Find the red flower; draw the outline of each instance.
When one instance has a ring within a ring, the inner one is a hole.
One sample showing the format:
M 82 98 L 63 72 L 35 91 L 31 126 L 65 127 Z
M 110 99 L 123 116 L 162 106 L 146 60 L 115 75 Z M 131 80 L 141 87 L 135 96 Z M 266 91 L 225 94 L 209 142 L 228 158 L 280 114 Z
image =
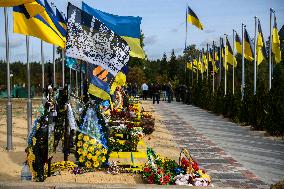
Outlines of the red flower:
M 192 168 L 196 171 L 200 170 L 199 169 L 198 164 L 195 162 L 192 163 Z
M 148 173 L 148 171 L 149 173 L 151 169 L 149 167 L 145 167 L 144 170 L 144 172 Z

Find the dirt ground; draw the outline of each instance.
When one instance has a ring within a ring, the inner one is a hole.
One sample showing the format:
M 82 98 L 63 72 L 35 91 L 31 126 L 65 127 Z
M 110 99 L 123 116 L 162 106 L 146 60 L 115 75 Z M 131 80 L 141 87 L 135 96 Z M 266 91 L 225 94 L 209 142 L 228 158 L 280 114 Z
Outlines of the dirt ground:
M 6 122 L 6 100 L 0 100 L 0 175 L 0 181 L 20 181 L 20 175 L 23 164 L 26 158 L 26 155 L 24 151 L 26 147 L 27 131 L 26 106 L 26 99 L 13 99 L 13 150 L 8 152 L 6 149 L 6 133 L 7 129 Z M 54 176 L 47 178 L 45 182 L 64 182 L 69 183 L 73 182 L 82 183 L 110 183 L 133 184 L 143 183 L 141 176 L 133 174 L 125 174 L 111 175 L 104 172 L 97 172 L 87 173 L 80 175 L 75 175 L 64 171 L 61 175 Z M 172 136 L 165 126 L 161 124 L 159 116 L 153 112 L 153 114 L 156 120 L 155 125 L 155 131 L 151 135 L 147 135 L 144 139 L 145 144 L 150 147 L 153 147 L 156 152 L 163 156 L 178 160 L 179 153 L 179 149 L 174 141 Z M 153 111 L 151 101 L 143 101 L 142 105 L 146 111 Z M 33 109 L 36 109 L 40 105 L 40 100 L 33 100 Z M 56 159 L 59 161 L 63 160 L 62 154 L 58 153 Z

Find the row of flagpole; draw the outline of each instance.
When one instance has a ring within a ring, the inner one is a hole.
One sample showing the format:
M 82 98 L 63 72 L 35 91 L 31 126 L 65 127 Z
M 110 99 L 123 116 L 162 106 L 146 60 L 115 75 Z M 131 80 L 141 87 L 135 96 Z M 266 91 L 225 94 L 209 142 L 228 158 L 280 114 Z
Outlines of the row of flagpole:
M 8 16 L 8 8 L 4 7 L 5 32 L 6 59 L 7 67 L 7 145 L 6 149 L 8 150 L 12 150 L 13 149 L 12 134 L 12 102 L 11 97 L 10 64 L 10 52 L 9 31 L 8 27 L 9 23 Z M 32 109 L 31 88 L 31 84 L 30 65 L 30 61 L 29 57 L 30 51 L 29 52 L 30 46 L 30 40 L 29 36 L 26 36 L 26 53 L 27 57 L 26 61 L 27 65 L 27 88 L 28 92 L 27 105 L 27 122 L 28 134 L 30 133 L 32 126 Z M 45 79 L 44 74 L 45 76 L 44 61 L 44 55 L 43 42 L 41 39 L 41 53 L 42 75 L 42 87 L 44 90 L 45 84 Z M 64 87 L 65 83 L 65 52 L 63 48 L 62 53 L 62 87 Z M 56 74 L 55 76 L 56 71 L 55 66 L 55 45 L 53 45 L 53 82 L 54 88 L 56 85 Z M 77 96 L 78 94 L 78 83 L 77 70 L 76 72 L 76 82 Z M 43 92 L 42 97 L 42 101 L 44 104 L 45 100 L 45 96 Z M 71 85 L 71 78 L 72 74 L 71 67 L 70 69 L 70 83 Z M 71 86 L 70 85 L 70 90 L 71 90 Z
M 222 59 L 222 42 L 223 38 L 221 36 L 220 39 L 220 52 L 219 50 L 220 56 L 219 54 L 220 60 L 219 58 L 220 65 L 219 70 L 220 68 L 219 74 L 220 78 L 219 82 L 223 81 L 222 80 L 222 62 L 223 60 L 224 72 L 224 95 L 228 94 L 227 93 L 227 49 L 226 51 L 227 45 L 227 34 L 224 34 L 225 38 L 224 47 L 224 59 Z M 259 20 L 256 15 L 254 18 L 255 23 L 254 46 L 254 68 L 253 85 L 253 89 L 254 95 L 256 95 L 257 85 L 257 73 L 258 69 L 257 58 L 258 54 L 257 54 L 258 32 L 258 26 Z M 244 62 L 245 56 L 245 30 L 246 26 L 243 22 L 242 25 L 242 61 L 241 88 L 242 100 L 244 96 L 245 84 L 245 60 Z M 272 54 L 272 21 L 273 13 L 276 13 L 275 12 L 271 7 L 270 12 L 270 22 L 269 55 L 269 91 L 271 88 L 272 83 L 271 85 L 273 71 Z M 235 94 L 235 64 L 236 62 L 233 63 L 232 78 L 232 94 Z M 212 69 L 212 91 L 214 94 L 215 90 L 215 74 L 214 65 Z M 212 61 L 214 62 L 216 61 L 215 56 L 216 51 L 215 46 L 215 41 L 213 41 L 212 50 L 213 54 Z M 233 57 L 235 53 L 235 36 L 236 32 L 233 28 Z M 191 60 L 192 76 L 193 74 L 193 60 Z M 208 78 L 208 61 L 206 66 L 207 74 L 207 80 Z M 186 39 L 185 43 L 187 43 L 187 23 L 186 26 Z M 207 60 L 209 59 L 208 54 L 208 43 L 207 46 Z M 196 72 L 197 78 L 198 81 L 198 67 Z M 202 73 L 202 81 L 203 79 L 203 71 L 201 71 Z

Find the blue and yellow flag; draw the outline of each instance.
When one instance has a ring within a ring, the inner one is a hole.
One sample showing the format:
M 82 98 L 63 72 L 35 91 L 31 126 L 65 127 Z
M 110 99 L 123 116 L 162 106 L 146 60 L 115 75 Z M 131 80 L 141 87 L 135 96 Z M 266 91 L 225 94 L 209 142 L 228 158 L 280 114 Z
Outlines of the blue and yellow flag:
M 229 42 L 228 38 L 226 36 L 226 62 L 234 66 L 235 67 L 237 66 L 237 62 L 235 57 L 233 53 L 233 51 Z
M 22 5 L 27 3 L 31 3 L 35 1 L 36 0 L 0 0 L 0 7 L 10 7 Z
M 14 28 L 13 28 L 15 33 L 17 33 L 32 36 L 39 38 L 48 43 L 54 44 L 59 46 L 63 48 L 65 47 L 65 42 L 61 36 L 60 36 L 58 31 L 45 11 L 32 17 L 31 18 L 29 13 L 24 5 L 19 5 L 21 6 L 17 6 L 13 7 Z M 37 0 L 37 2 L 40 2 L 40 1 Z M 39 4 L 42 6 L 42 4 L 40 3 Z
M 240 38 L 238 34 L 236 32 L 235 41 L 235 48 L 237 53 L 242 54 L 242 43 Z
M 258 65 L 262 63 L 263 61 L 267 56 L 264 40 L 264 39 L 261 27 L 260 20 L 258 20 L 258 27 L 257 42 L 257 63 Z
M 110 29 L 125 40 L 129 46 L 131 51 L 130 52 L 130 56 L 135 57 L 141 58 L 145 58 L 145 55 L 140 43 L 141 33 L 140 26 L 142 18 L 141 17 L 125 16 L 119 16 L 110 14 L 93 8 L 83 2 L 82 5 L 82 10 L 93 16 L 102 22 Z
M 251 42 L 251 40 L 247 31 L 245 27 L 244 34 L 244 56 L 247 60 L 252 61 L 255 59 L 253 58 L 254 56 L 253 50 Z
M 66 30 L 67 28 L 67 22 L 65 17 L 64 19 L 64 17 L 56 7 L 56 18 L 60 25 Z
M 203 26 L 196 14 L 194 13 L 192 9 L 188 6 L 187 13 L 187 21 L 195 26 L 200 29 L 203 30 Z
M 280 42 L 278 31 L 276 19 L 276 17 L 274 14 L 274 25 L 272 35 L 272 51 L 274 55 L 275 63 L 277 63 L 281 62 L 281 57 Z
M 40 14 L 47 20 L 50 20 L 50 25 L 51 25 L 56 28 L 53 29 L 57 29 L 58 33 L 59 33 L 60 37 L 64 39 L 65 42 L 66 40 L 66 28 L 63 28 L 60 23 L 55 14 L 53 10 L 49 4 L 47 0 L 44 0 L 45 4 L 45 10 L 47 10 L 43 13 Z M 47 15 L 45 13 L 46 11 Z

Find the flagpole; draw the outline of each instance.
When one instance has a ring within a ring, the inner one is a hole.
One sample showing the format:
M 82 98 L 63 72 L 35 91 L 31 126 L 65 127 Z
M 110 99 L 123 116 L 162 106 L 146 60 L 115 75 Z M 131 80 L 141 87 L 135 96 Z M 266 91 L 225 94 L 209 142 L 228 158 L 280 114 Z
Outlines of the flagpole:
M 212 63 L 212 69 L 213 67 L 212 71 L 213 69 L 213 76 L 212 83 L 213 81 L 212 88 L 214 94 L 215 88 L 214 90 L 215 86 L 214 88 L 215 83 L 214 85 L 215 80 L 214 82 L 215 73 L 214 66 Z M 213 40 L 213 58 L 212 56 L 214 64 L 216 64 L 215 61 L 215 45 Z
M 208 79 L 208 63 L 209 65 L 208 58 L 208 42 L 207 45 L 207 51 L 206 56 L 207 62 L 207 66 L 206 71 L 207 69 L 207 81 Z
M 201 68 L 202 80 L 203 82 L 203 64 L 201 60 Z M 201 59 L 202 61 L 203 53 L 204 49 L 202 49 L 201 55 Z
M 31 87 L 30 74 L 30 70 L 29 53 L 29 36 L 26 36 L 26 44 L 27 60 L 27 74 L 28 86 L 27 84 L 28 91 L 27 108 L 27 119 L 28 135 L 29 135 L 31 130 L 32 114 L 32 109 L 31 92 Z
M 232 94 L 234 95 L 235 88 L 234 90 L 235 87 L 235 83 L 234 85 L 235 82 L 234 80 L 235 76 L 235 72 L 234 70 L 235 64 L 237 62 L 233 62 L 233 72 L 232 77 L 233 77 L 232 90 Z M 233 28 L 233 61 L 234 61 L 235 46 L 235 31 Z
M 41 39 L 41 57 L 42 71 L 42 91 L 43 89 L 42 94 L 42 103 L 44 103 L 45 96 L 44 93 L 45 83 L 44 78 L 45 80 L 44 75 L 45 75 L 44 66 L 44 55 L 43 46 L 43 42 Z
M 10 71 L 10 62 L 9 58 L 10 54 L 9 49 L 9 41 L 8 22 L 8 11 L 6 7 L 4 7 L 5 26 L 5 32 L 6 50 L 6 54 L 7 72 L 7 99 L 8 97 L 7 106 L 7 145 L 6 149 L 8 150 L 12 150 L 13 146 L 12 145 L 12 108 L 11 96 Z
M 186 17 L 185 21 L 186 25 L 186 29 L 185 42 L 185 48 L 186 50 L 187 42 L 187 33 L 188 29 L 187 18 L 187 6 L 186 9 Z
M 245 67 L 244 60 L 244 32 L 245 26 L 242 22 L 242 88 L 241 86 L 242 94 L 242 101 L 244 96 L 245 80 L 245 75 L 244 70 L 245 72 L 244 68 L 245 70 L 244 65 Z
M 219 54 L 220 68 L 220 80 L 219 84 L 221 84 L 222 78 L 222 40 L 223 40 L 220 36 L 220 50 Z
M 257 56 L 256 58 L 257 54 L 256 56 L 257 41 L 257 16 L 254 17 L 255 21 L 255 29 L 254 44 L 254 95 L 256 95 L 256 86 L 257 72 L 256 74 L 257 70 Z
M 64 89 L 65 81 L 65 62 L 64 64 L 65 60 L 65 51 L 66 50 L 62 49 L 62 86 Z
M 53 84 L 54 86 L 52 87 L 56 87 L 56 72 L 55 57 L 55 45 L 53 45 Z
M 191 55 L 191 64 L 192 70 L 191 75 L 192 79 L 191 77 L 192 82 L 192 86 L 193 88 L 193 84 L 194 74 L 193 76 L 194 72 L 193 69 L 194 71 L 193 64 L 193 59 Z
M 224 34 L 225 38 L 224 47 L 224 67 L 225 65 L 224 74 L 224 96 L 226 96 L 227 92 L 227 56 L 226 58 L 227 54 L 226 50 L 227 46 L 226 48 L 227 44 L 227 36 L 228 35 Z M 219 66 L 222 67 L 222 65 Z
M 79 92 L 78 87 L 78 71 L 76 69 L 75 81 L 76 79 L 76 93 L 77 97 L 79 97 L 79 93 L 78 90 Z
M 69 92 L 71 96 L 72 90 L 72 71 L 70 67 L 69 70 L 69 79 L 70 91 Z
M 269 90 L 271 89 L 272 71 L 272 13 L 274 12 L 273 8 L 270 8 L 270 39 L 269 43 L 270 41 L 269 45 L 270 43 L 269 48 Z
M 198 62 L 197 63 L 197 84 L 199 80 L 198 74 L 199 75 Z M 199 55 L 199 52 L 198 53 Z

